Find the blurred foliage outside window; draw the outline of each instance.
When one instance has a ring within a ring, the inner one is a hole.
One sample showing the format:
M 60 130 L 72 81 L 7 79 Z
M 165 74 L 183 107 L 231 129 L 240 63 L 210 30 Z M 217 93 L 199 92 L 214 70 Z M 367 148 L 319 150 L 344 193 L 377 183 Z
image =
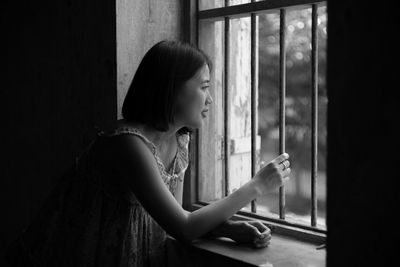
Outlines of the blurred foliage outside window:
M 286 12 L 286 134 L 286 152 L 290 154 L 292 171 L 291 180 L 286 187 L 286 217 L 291 216 L 302 219 L 306 222 L 310 223 L 311 189 L 311 51 L 311 9 L 303 9 Z M 279 13 L 272 13 L 259 16 L 259 74 L 258 133 L 261 137 L 261 145 L 260 160 L 267 162 L 273 159 L 279 152 L 279 36 L 280 21 Z M 326 123 L 327 107 L 326 78 L 326 56 L 327 22 L 326 6 L 318 7 L 318 73 L 318 180 L 317 184 L 318 210 L 318 226 L 325 228 L 326 207 L 326 157 L 327 151 L 326 142 L 327 132 Z M 275 214 L 279 213 L 278 196 L 268 196 L 263 199 L 259 199 L 260 212 Z

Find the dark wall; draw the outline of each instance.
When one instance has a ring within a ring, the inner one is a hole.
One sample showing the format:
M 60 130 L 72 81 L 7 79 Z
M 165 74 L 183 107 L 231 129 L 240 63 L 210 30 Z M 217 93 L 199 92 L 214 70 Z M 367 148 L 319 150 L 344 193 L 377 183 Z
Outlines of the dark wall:
M 6 44 L 6 71 L 2 80 L 1 97 L 3 110 L 1 151 L 3 155 L 1 165 L 1 192 L 0 249 L 2 249 L 28 224 L 63 171 L 74 162 L 75 157 L 91 138 L 90 129 L 95 125 L 101 125 L 117 117 L 116 60 L 116 26 L 115 1 L 99 0 L 84 1 L 76 0 L 38 1 L 21 1 L 4 4 L 2 11 L 2 42 Z
M 328 1 L 328 92 L 329 96 L 328 111 L 328 207 L 328 266 L 393 266 L 389 260 L 399 261 L 395 250 L 399 238 L 398 223 L 396 217 L 399 200 L 398 173 L 399 160 L 398 107 L 398 58 L 399 49 L 396 41 L 398 30 L 395 22 L 398 16 L 395 9 L 375 3 L 374 5 L 361 5 L 356 1 Z

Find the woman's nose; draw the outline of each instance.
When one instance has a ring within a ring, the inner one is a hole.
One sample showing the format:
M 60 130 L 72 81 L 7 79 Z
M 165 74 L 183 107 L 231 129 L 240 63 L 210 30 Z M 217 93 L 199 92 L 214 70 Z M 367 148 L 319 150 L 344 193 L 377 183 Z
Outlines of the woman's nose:
M 208 104 L 208 105 L 213 103 L 213 98 L 212 98 L 210 93 L 208 91 L 208 94 L 206 100 L 206 104 Z

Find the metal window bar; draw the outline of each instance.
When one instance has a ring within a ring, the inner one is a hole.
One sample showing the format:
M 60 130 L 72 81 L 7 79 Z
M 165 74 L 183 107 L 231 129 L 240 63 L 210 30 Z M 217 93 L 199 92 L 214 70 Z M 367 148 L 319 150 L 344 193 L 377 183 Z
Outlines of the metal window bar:
M 311 65 L 311 74 L 312 86 L 311 101 L 312 109 L 311 113 L 312 117 L 312 138 L 311 143 L 312 149 L 311 153 L 312 157 L 311 164 L 311 226 L 317 226 L 317 202 L 316 189 L 317 185 L 318 155 L 318 89 L 318 38 L 317 34 L 318 20 L 318 7 L 315 3 L 312 6 L 312 17 L 311 40 L 311 58 L 312 56 Z
M 225 52 L 224 55 L 224 116 L 225 120 L 224 131 L 224 182 L 225 196 L 229 195 L 229 179 L 230 173 L 229 175 L 230 159 L 230 103 L 229 80 L 229 75 L 230 53 L 230 18 L 225 16 L 224 23 L 225 23 L 224 47 Z M 225 0 L 225 6 L 229 6 L 229 0 Z
M 251 16 L 251 41 L 250 39 L 251 45 L 251 178 L 256 174 L 257 168 L 256 142 L 257 134 L 257 128 L 258 126 L 256 120 L 257 109 L 256 102 L 257 101 L 256 96 L 258 88 L 256 82 L 256 64 L 258 64 L 256 56 L 257 50 L 256 52 L 257 47 L 256 44 L 257 40 L 256 35 L 257 28 L 256 19 L 257 19 L 256 14 L 252 13 Z M 251 201 L 251 210 L 254 214 L 257 212 L 256 200 Z M 252 0 L 253 3 L 255 0 Z
M 280 55 L 279 62 L 280 66 L 279 87 L 279 153 L 281 154 L 285 152 L 285 107 L 286 85 L 286 41 L 285 37 L 286 29 L 286 10 L 281 8 L 280 13 L 280 29 L 279 33 L 280 37 Z M 280 219 L 285 219 L 285 187 L 281 186 L 279 190 L 279 215 Z

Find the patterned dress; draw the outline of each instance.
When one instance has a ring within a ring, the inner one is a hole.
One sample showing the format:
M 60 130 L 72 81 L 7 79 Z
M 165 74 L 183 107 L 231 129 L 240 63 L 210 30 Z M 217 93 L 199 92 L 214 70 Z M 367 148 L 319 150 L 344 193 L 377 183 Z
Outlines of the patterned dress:
M 116 170 L 97 160 L 96 155 L 96 141 L 120 135 L 134 135 L 140 137 L 153 153 L 163 180 L 170 192 L 174 195 L 178 180 L 183 179 L 183 175 L 188 165 L 188 152 L 189 134 L 177 135 L 178 147 L 171 170 L 166 170 L 158 155 L 157 147 L 145 137 L 138 129 L 130 127 L 121 127 L 109 132 L 99 132 L 94 141 L 78 159 L 76 165 L 67 172 L 47 200 L 35 220 L 24 232 L 9 250 L 8 257 L 15 266 L 57 266 L 92 267 L 110 266 L 114 267 L 157 266 L 164 266 L 166 254 L 165 243 L 166 233 L 147 212 L 129 189 L 123 182 L 120 175 Z

